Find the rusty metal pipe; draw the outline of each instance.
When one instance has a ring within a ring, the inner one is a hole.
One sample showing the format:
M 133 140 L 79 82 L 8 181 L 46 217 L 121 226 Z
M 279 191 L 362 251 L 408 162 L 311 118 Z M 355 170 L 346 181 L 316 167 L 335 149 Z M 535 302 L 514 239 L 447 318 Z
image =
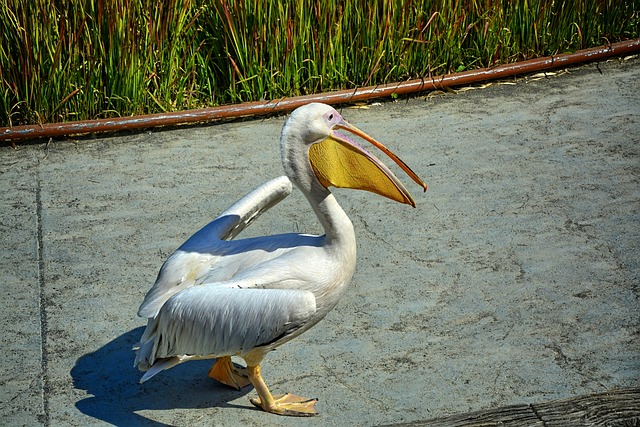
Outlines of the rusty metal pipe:
M 93 120 L 0 128 L 0 141 L 12 141 L 28 139 L 56 137 L 92 133 L 128 130 L 137 130 L 154 127 L 207 122 L 215 120 L 264 115 L 290 111 L 309 102 L 321 102 L 334 105 L 358 102 L 395 95 L 403 95 L 470 84 L 537 72 L 620 56 L 640 53 L 640 38 L 583 50 L 572 53 L 540 58 L 488 68 L 478 69 L 459 73 L 382 85 L 312 95 L 284 98 L 277 100 L 255 102 L 176 112 Z

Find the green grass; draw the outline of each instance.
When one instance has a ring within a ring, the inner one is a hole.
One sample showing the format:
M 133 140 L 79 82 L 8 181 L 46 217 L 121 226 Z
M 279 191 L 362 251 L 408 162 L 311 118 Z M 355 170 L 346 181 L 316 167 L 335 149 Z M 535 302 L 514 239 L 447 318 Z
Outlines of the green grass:
M 171 0 L 164 2 L 144 0 L 0 0 L 0 126 L 88 119 L 180 110 L 262 99 L 269 99 L 406 80 L 489 66 L 595 46 L 639 36 L 640 0 L 522 0 L 518 1 L 496 0 L 353 0 L 339 1 L 295 0 L 286 2 L 259 0 Z

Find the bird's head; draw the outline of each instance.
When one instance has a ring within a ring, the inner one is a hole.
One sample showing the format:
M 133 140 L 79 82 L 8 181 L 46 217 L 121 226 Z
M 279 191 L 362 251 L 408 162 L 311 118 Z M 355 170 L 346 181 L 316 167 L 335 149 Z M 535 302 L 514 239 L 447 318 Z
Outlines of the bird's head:
M 415 207 L 415 202 L 404 186 L 384 164 L 360 145 L 340 131 L 346 131 L 371 143 L 390 157 L 417 183 L 426 191 L 427 186 L 399 157 L 373 138 L 349 123 L 332 107 L 319 103 L 312 103 L 295 109 L 285 124 L 282 131 L 282 154 L 285 171 L 290 178 L 299 183 L 308 179 L 315 179 L 324 189 L 330 186 L 366 190 Z

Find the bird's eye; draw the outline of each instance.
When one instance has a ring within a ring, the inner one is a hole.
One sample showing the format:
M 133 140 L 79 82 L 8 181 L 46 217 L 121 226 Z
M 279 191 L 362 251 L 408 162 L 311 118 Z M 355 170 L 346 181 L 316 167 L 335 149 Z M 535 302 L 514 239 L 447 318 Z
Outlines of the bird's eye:
M 332 121 L 334 117 L 333 113 L 332 115 L 331 113 L 328 117 L 329 121 Z

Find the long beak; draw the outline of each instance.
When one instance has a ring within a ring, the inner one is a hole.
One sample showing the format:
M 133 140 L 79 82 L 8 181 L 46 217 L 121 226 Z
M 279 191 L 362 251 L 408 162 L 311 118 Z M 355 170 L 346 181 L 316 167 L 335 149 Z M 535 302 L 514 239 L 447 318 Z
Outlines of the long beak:
M 401 159 L 382 144 L 356 127 L 343 120 L 335 126 L 330 134 L 326 139 L 311 146 L 309 152 L 310 161 L 314 171 L 320 182 L 326 187 L 332 186 L 342 188 L 347 188 L 367 190 L 399 202 L 409 204 L 415 207 L 415 202 L 405 187 L 384 164 L 360 145 L 343 134 L 333 130 L 342 129 L 368 141 L 389 156 L 395 162 L 417 183 L 426 191 L 427 186 Z

